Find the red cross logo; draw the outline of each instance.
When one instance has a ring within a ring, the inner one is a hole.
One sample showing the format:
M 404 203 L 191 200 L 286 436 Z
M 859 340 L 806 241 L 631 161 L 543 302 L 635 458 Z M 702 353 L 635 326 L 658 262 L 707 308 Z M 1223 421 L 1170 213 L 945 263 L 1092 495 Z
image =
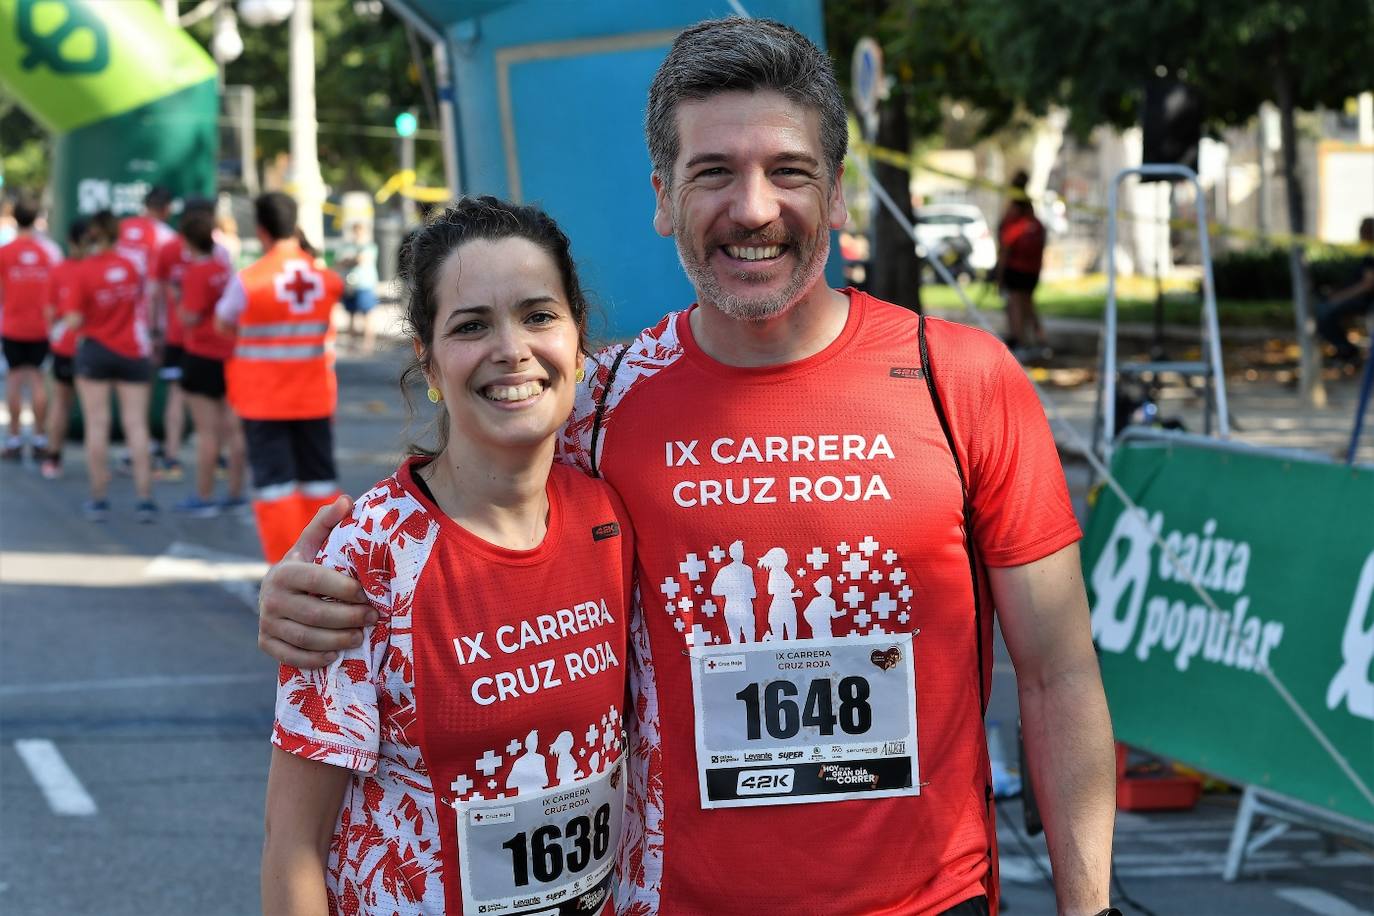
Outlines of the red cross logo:
M 325 294 L 322 279 L 308 264 L 301 260 L 289 260 L 283 266 L 282 271 L 274 277 L 274 290 L 279 301 L 286 302 L 293 313 L 308 313 L 313 311 L 314 303 Z

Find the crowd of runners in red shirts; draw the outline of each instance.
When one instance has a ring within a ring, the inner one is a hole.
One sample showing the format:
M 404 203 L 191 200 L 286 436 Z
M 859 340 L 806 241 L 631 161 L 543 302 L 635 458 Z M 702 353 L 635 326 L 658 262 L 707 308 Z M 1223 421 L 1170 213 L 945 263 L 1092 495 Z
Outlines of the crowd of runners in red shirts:
M 160 512 L 151 492 L 153 479 L 181 480 L 189 475 L 193 490 L 174 508 L 204 518 L 245 507 L 245 439 L 238 419 L 227 403 L 224 367 L 235 347 L 235 328 L 215 318 L 214 309 L 233 275 L 240 244 L 231 218 L 217 217 L 213 200 L 191 198 L 179 207 L 169 191 L 157 186 L 146 195 L 143 213 L 119 219 L 107 211 L 74 218 L 65 234 L 65 249 L 45 233 L 42 209 L 35 199 L 22 196 L 7 207 L 5 235 L 0 237 L 0 334 L 6 366 L 7 427 L 2 456 L 7 461 L 33 460 L 47 479 L 61 478 L 77 403 L 91 491 L 82 509 L 91 521 L 105 521 L 111 513 L 109 445 L 116 422 L 127 450 L 116 464 L 133 476 L 135 495 L 132 512 L 139 522 L 153 522 Z M 180 459 L 189 421 L 196 433 L 195 466 L 188 474 Z M 162 381 L 163 404 L 157 412 L 150 409 L 156 380 Z M 161 419 L 161 437 L 150 436 L 150 414 Z M 174 209 L 179 209 L 177 231 L 168 225 Z M 32 418 L 25 430 L 25 406 Z M 226 481 L 217 496 L 217 480 Z

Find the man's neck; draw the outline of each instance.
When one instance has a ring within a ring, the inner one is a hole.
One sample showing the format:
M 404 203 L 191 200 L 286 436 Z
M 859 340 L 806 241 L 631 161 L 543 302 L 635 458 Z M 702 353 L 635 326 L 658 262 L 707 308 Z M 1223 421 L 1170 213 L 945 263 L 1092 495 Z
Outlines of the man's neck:
M 691 330 L 697 345 L 710 357 L 724 364 L 739 367 L 755 367 L 781 365 L 802 360 L 823 350 L 840 336 L 848 319 L 850 299 L 844 294 L 825 286 L 822 281 L 800 301 L 780 315 L 761 321 L 746 321 L 728 316 L 714 305 L 704 302 L 690 314 Z

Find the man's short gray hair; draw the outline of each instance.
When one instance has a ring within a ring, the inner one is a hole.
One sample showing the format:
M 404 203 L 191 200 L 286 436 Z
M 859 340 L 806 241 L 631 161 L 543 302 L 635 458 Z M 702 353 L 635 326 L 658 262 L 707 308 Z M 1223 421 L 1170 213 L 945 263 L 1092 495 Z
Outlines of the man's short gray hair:
M 831 177 L 838 174 L 849 142 L 846 109 L 829 57 L 795 29 L 774 20 L 735 17 L 699 22 L 679 34 L 651 83 L 645 127 L 647 142 L 654 170 L 666 184 L 670 184 L 679 147 L 675 110 L 682 101 L 701 101 L 723 92 L 771 90 L 818 114 L 825 162 Z

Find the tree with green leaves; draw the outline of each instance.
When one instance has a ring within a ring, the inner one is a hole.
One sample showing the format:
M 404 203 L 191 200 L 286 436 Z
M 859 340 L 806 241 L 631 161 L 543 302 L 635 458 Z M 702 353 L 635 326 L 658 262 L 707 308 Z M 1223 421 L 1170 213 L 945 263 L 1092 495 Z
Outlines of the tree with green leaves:
M 1017 103 L 992 79 L 981 38 L 970 29 L 972 0 L 864 0 L 825 4 L 827 40 L 841 83 L 848 85 L 851 55 L 859 37 L 873 36 L 883 48 L 887 73 L 892 79 L 888 98 L 882 103 L 875 142 L 878 146 L 907 153 L 920 138 L 934 136 L 943 129 L 945 105 L 957 101 L 979 114 L 976 136 L 988 135 L 1012 122 Z M 897 221 L 884 210 L 877 209 L 871 219 L 870 291 L 879 298 L 919 309 L 920 264 L 914 259 L 912 241 Z M 873 162 L 874 175 L 909 220 L 914 217 L 910 204 L 910 170 L 884 162 Z
M 1070 113 L 1070 128 L 1081 137 L 1100 123 L 1124 128 L 1138 122 L 1146 79 L 1161 71 L 1190 85 L 1200 94 L 1206 119 L 1214 127 L 1244 125 L 1266 101 L 1279 107 L 1282 154 L 1290 228 L 1296 236 L 1305 233 L 1303 190 L 1297 167 L 1295 112 L 1323 107 L 1340 107 L 1345 99 L 1374 87 L 1374 0 L 1134 0 L 1019 0 L 1013 5 L 994 0 L 969 0 L 970 29 L 982 37 L 993 79 L 1032 112 L 1045 112 L 1050 105 L 1063 105 Z M 1289 247 L 1295 314 L 1301 350 L 1300 374 L 1303 396 L 1316 402 L 1321 396 L 1307 268 L 1301 244 Z
M 375 190 L 399 168 L 394 119 L 399 112 L 415 107 L 422 128 L 435 129 L 438 119 L 427 44 L 408 33 L 404 24 L 387 9 L 353 0 L 314 0 L 316 71 L 316 111 L 321 171 L 326 182 L 338 190 Z M 244 53 L 225 68 L 225 83 L 253 86 L 257 118 L 274 127 L 259 126 L 256 135 L 260 163 L 289 150 L 289 134 L 276 126 L 289 118 L 289 67 L 288 24 L 255 28 L 239 23 Z M 442 154 L 437 140 L 417 142 L 417 172 L 422 183 L 443 184 Z M 191 27 L 191 34 L 209 48 L 212 26 L 209 18 Z

